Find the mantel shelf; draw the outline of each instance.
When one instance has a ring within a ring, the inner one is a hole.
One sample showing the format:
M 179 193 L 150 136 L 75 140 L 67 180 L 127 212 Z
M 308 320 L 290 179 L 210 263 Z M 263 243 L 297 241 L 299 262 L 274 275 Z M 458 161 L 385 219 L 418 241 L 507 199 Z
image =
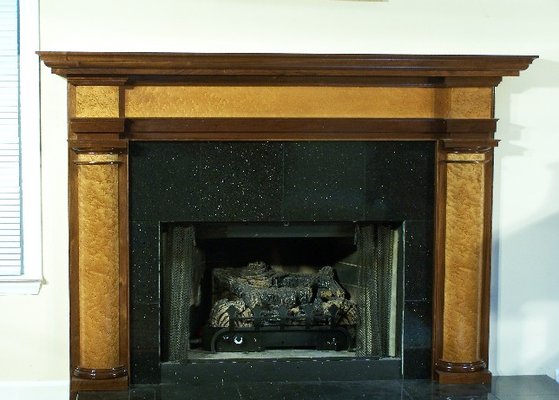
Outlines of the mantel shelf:
M 57 52 L 43 51 L 38 53 L 47 66 L 56 74 L 69 78 L 79 78 L 126 77 L 133 81 L 167 80 L 222 83 L 226 84 L 232 81 L 244 84 L 286 85 L 304 82 L 309 85 L 330 84 L 342 86 L 396 84 L 412 86 L 496 86 L 503 76 L 515 76 L 527 68 L 537 56 L 477 55 L 410 55 L 308 54 L 221 54 L 179 53 L 125 53 Z

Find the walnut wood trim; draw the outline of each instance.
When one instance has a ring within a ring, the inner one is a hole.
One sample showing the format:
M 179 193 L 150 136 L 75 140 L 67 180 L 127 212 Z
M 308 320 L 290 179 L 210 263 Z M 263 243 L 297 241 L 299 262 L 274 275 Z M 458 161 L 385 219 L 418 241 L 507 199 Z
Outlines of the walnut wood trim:
M 120 164 L 123 162 L 119 161 L 97 161 L 99 162 L 93 161 L 84 162 L 82 161 L 75 161 L 74 164 L 77 165 L 111 165 Z
M 125 118 L 72 118 L 70 121 L 70 130 L 77 134 L 82 133 L 90 133 L 111 134 L 124 132 L 125 128 Z
M 469 132 L 484 133 L 494 133 L 496 128 L 496 120 L 492 119 L 460 120 L 434 119 L 386 118 L 144 118 L 127 119 L 126 131 L 135 134 L 150 132 L 175 133 L 186 132 L 205 132 L 214 134 L 223 132 L 236 133 L 254 132 L 261 133 L 336 133 L 340 136 L 350 133 L 444 133 L 454 132 L 459 133 Z
M 72 375 L 71 388 L 71 393 L 77 394 L 77 392 L 82 391 L 107 391 L 124 390 L 128 389 L 129 384 L 128 377 L 122 377 L 111 379 L 96 379 L 98 380 L 79 378 Z M 71 400 L 77 398 L 71 396 Z
M 70 129 L 78 137 L 86 136 L 91 139 L 97 135 L 114 135 L 134 140 L 348 140 L 424 140 L 446 139 L 450 143 L 461 140 L 459 145 L 463 147 L 463 137 L 469 138 L 467 144 L 476 148 L 476 143 L 487 143 L 488 138 L 495 132 L 497 120 L 493 119 L 427 119 L 361 118 L 127 118 L 71 118 Z
M 127 152 L 127 142 L 123 140 L 113 140 L 115 141 L 107 140 L 94 140 L 90 141 L 84 140 L 69 140 L 68 143 L 71 150 L 78 154 L 83 153 L 92 153 L 115 154 L 122 154 Z
M 422 55 L 403 55 L 315 54 L 241 54 L 159 53 L 102 53 L 80 52 L 53 52 L 43 51 L 38 53 L 47 66 L 56 74 L 70 78 L 78 77 L 82 79 L 107 76 L 130 77 L 136 82 L 157 77 L 171 76 L 173 81 L 181 80 L 177 77 L 194 77 L 207 83 L 217 79 L 228 83 L 239 80 L 246 84 L 262 84 L 273 85 L 277 78 L 280 84 L 285 84 L 291 79 L 297 84 L 326 84 L 331 80 L 333 84 L 345 85 L 367 84 L 367 79 L 374 78 L 368 83 L 372 85 L 387 84 L 396 85 L 398 80 L 404 85 L 435 86 L 495 86 L 502 76 L 517 76 L 520 71 L 526 69 L 536 56 Z M 440 78 L 434 81 L 392 79 L 392 77 Z M 384 76 L 387 81 L 378 80 Z
M 119 378 L 127 376 L 128 372 L 125 366 L 119 366 L 114 368 L 106 369 L 94 369 L 78 367 L 73 371 L 73 375 L 78 378 L 94 380 L 102 380 Z
M 437 370 L 443 372 L 460 373 L 464 373 L 477 372 L 487 369 L 486 361 L 480 361 L 468 363 L 455 363 L 447 362 L 440 360 L 436 364 Z
M 494 139 L 492 138 L 488 139 L 468 138 L 460 137 L 462 138 L 447 139 L 443 139 L 441 142 L 445 150 L 454 152 L 471 153 L 485 153 L 498 146 L 499 140 Z
M 287 75 L 275 76 L 271 81 L 269 76 L 213 75 L 160 75 L 156 74 L 144 75 L 131 74 L 124 76 L 93 76 L 89 77 L 69 76 L 68 81 L 71 85 L 82 86 L 118 86 L 122 87 L 133 86 L 203 86 L 309 86 L 360 87 L 364 86 L 371 87 L 423 87 L 440 88 L 463 87 L 496 87 L 502 80 L 502 76 L 459 76 L 455 77 L 445 76 L 310 76 Z
M 75 153 L 70 147 L 68 150 L 69 208 L 69 284 L 70 312 L 70 375 L 72 378 L 72 389 L 74 389 L 74 382 L 75 378 L 73 374 L 75 369 L 78 368 L 80 360 L 79 355 L 80 339 L 80 331 L 79 327 L 80 315 L 78 304 L 79 304 L 80 277 L 78 263 L 79 223 L 77 208 L 78 197 L 77 168 L 73 163 L 75 158 Z
M 129 81 L 129 77 L 113 77 L 109 76 L 97 77 L 82 77 L 79 76 L 75 77 L 68 78 L 68 83 L 75 86 L 122 86 L 126 85 Z
M 485 181 L 484 218 L 486 222 L 484 226 L 484 235 L 485 239 L 482 251 L 483 255 L 484 268 L 482 272 L 482 277 L 480 317 L 480 357 L 488 363 L 489 359 L 490 323 L 490 313 L 491 303 L 490 291 L 491 287 L 492 243 L 492 227 L 493 205 L 494 157 L 494 150 L 491 149 L 486 156 L 489 161 L 485 166 Z
M 467 372 L 459 373 L 451 372 L 435 371 L 435 377 L 439 383 L 444 384 L 487 384 L 491 383 L 492 373 L 486 369 L 481 371 L 473 372 Z
M 274 76 L 272 83 L 268 76 L 227 76 L 203 75 L 199 76 L 185 75 L 180 76 L 174 75 L 167 76 L 145 75 L 129 75 L 127 85 L 142 86 L 237 86 L 319 86 L 344 87 L 414 87 L 437 88 L 466 87 L 496 87 L 502 80 L 501 76 L 465 77 L 451 77 L 413 76 L 409 77 L 391 76 L 282 76 Z

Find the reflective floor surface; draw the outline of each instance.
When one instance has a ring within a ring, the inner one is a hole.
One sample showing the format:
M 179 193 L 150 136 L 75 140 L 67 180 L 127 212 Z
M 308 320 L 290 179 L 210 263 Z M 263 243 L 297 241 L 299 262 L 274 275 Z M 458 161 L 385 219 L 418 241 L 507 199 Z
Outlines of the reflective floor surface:
M 349 400 L 358 399 L 409 400 L 426 400 L 430 399 L 445 400 L 559 400 L 559 384 L 547 376 L 513 376 L 509 377 L 493 377 L 492 385 L 440 385 L 429 380 L 400 380 L 344 382 L 312 382 L 282 383 L 274 382 L 240 383 L 232 385 L 221 385 L 218 381 L 215 385 L 187 386 L 145 385 L 134 387 L 125 392 L 79 393 L 76 400 L 228 400 L 281 400 L 285 399 L 306 400 Z

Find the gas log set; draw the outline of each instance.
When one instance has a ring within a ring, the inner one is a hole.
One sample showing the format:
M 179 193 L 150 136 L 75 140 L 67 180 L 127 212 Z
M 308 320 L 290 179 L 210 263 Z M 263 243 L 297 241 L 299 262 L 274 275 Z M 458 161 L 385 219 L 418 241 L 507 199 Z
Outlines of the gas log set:
M 204 348 L 213 351 L 262 351 L 267 349 L 290 348 L 313 348 L 319 350 L 348 350 L 354 346 L 356 325 L 358 321 L 358 309 L 356 304 L 336 280 L 334 270 L 329 266 L 325 266 L 315 273 L 297 272 L 285 272 L 282 267 L 268 265 L 262 262 L 255 262 L 241 268 L 218 268 L 213 271 L 213 290 L 214 302 L 204 336 Z

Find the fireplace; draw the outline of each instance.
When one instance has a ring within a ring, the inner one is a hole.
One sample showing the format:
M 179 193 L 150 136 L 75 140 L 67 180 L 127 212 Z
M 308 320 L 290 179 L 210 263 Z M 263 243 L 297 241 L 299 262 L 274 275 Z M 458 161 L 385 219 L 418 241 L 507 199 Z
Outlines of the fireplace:
M 309 371 L 308 379 L 370 379 L 390 377 L 432 377 L 442 382 L 489 382 L 491 375 L 487 367 L 492 159 L 496 122 L 493 118 L 493 90 L 503 76 L 518 75 L 535 57 L 509 56 L 231 55 L 40 52 L 44 62 L 69 82 L 71 359 L 72 390 L 111 390 L 145 382 L 188 383 L 240 377 L 297 379 L 300 370 Z M 250 294 L 238 288 L 251 281 Z M 248 341 L 252 347 L 234 351 Z M 384 251 L 364 251 L 368 245 Z

